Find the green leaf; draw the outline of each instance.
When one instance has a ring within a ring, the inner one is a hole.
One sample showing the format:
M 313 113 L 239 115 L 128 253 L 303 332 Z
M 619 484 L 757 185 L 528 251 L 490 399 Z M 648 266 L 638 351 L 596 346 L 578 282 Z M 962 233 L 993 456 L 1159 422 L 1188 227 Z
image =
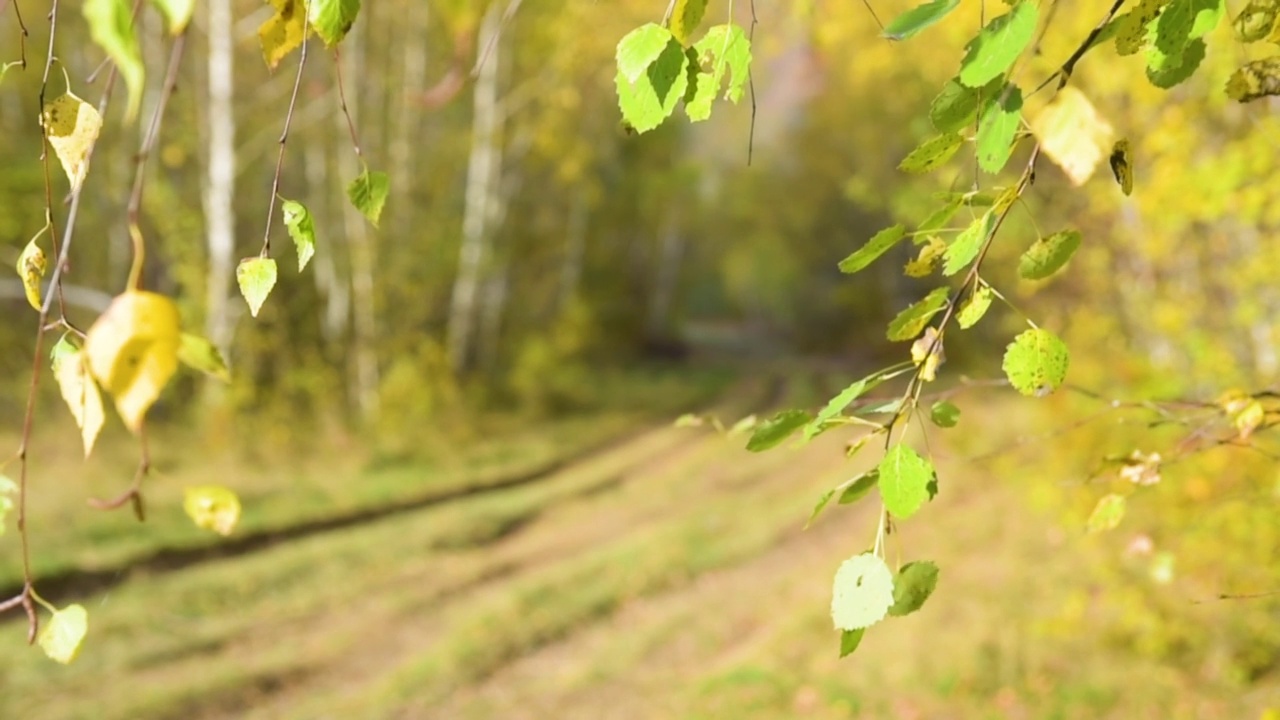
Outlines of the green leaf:
M 829 401 L 809 424 L 805 428 L 805 439 L 810 439 L 820 433 L 824 423 L 836 417 L 851 403 L 867 391 L 877 386 L 883 381 L 884 377 L 882 373 L 878 372 L 852 383 Z
M 943 271 L 944 276 L 952 276 L 965 268 L 976 259 L 983 245 L 989 238 L 994 227 L 996 215 L 994 211 L 989 210 L 980 217 L 976 219 L 947 246 Z
M 676 0 L 670 20 L 670 31 L 672 36 L 683 45 L 688 45 L 690 36 L 702 20 L 706 10 L 707 0 Z
M 176 36 L 182 34 L 188 26 L 193 16 L 195 7 L 195 0 L 149 0 L 153 5 L 157 7 L 165 18 L 168 26 L 168 30 L 171 36 Z
M 106 52 L 125 82 L 128 92 L 126 122 L 131 122 L 137 116 L 143 92 L 145 72 L 140 49 L 133 25 L 131 6 L 127 0 L 85 0 L 82 11 L 88 24 L 93 41 Z
M 840 653 L 840 658 L 846 657 L 856 651 L 865 633 L 866 628 L 860 628 L 855 630 L 844 630 L 841 632 Z
M 957 312 L 957 321 L 961 329 L 968 329 L 977 324 L 985 314 L 991 305 L 993 297 L 993 292 L 990 286 L 980 282 L 978 286 Z
M 947 133 L 930 138 L 913 150 L 898 164 L 898 169 L 912 173 L 925 173 L 937 168 L 952 157 L 963 143 L 963 139 L 958 133 Z
M 191 368 L 215 378 L 224 382 L 230 382 L 231 378 L 229 370 L 218 349 L 207 339 L 190 333 L 182 333 L 178 354 L 179 361 Z
M 900 443 L 889 450 L 879 464 L 879 489 L 886 509 L 896 517 L 907 518 L 917 512 L 930 495 L 928 486 L 935 474 L 930 463 L 905 444 Z
M 256 317 L 262 305 L 269 295 L 277 280 L 277 269 L 276 262 L 270 258 L 255 257 L 242 260 L 237 267 L 236 276 L 240 291 L 249 306 L 252 316 Z
M 1032 39 L 1038 19 L 1038 8 L 1034 0 L 1021 0 L 1011 11 L 992 20 L 966 46 L 967 52 L 961 63 L 961 69 L 958 77 L 961 83 L 969 87 L 980 87 L 1007 72 Z
M 955 214 L 963 203 L 963 195 L 957 194 L 952 197 L 940 208 L 936 210 L 917 227 L 916 244 L 924 242 L 920 239 L 927 236 L 926 234 L 937 230 L 945 226 Z
M 711 28 L 695 46 L 686 51 L 691 67 L 696 69 L 685 95 L 685 110 L 691 121 L 697 122 L 709 118 L 713 103 L 728 79 L 728 87 L 724 94 L 725 98 L 736 104 L 742 98 L 752 57 L 750 42 L 741 28 L 735 25 L 719 25 Z
M 893 575 L 882 559 L 871 553 L 864 553 L 848 559 L 842 563 L 834 578 L 831 612 L 835 628 L 842 630 L 856 630 L 868 627 L 882 620 L 893 603 Z
M 833 488 L 823 493 L 823 494 L 813 509 L 804 527 L 807 529 L 813 523 L 835 494 L 837 488 Z M 0 531 L 2 531 L 2 526 L 0 526 Z
M 639 133 L 647 132 L 657 127 L 673 113 L 680 100 L 685 97 L 689 82 L 688 64 L 689 59 L 683 47 L 674 38 L 670 38 L 660 53 L 635 80 L 630 80 L 620 68 L 615 81 L 621 111 L 625 121 Z
M 1080 246 L 1081 234 L 1073 229 L 1059 232 L 1040 239 L 1027 250 L 1021 257 L 1019 265 L 1019 274 L 1023 279 L 1038 280 L 1048 278 L 1062 268 Z
M 841 485 L 839 489 L 843 488 L 837 504 L 845 505 L 854 503 L 866 496 L 873 489 L 877 486 L 880 477 L 878 468 L 864 473 Z
M 1113 529 L 1119 525 L 1123 518 L 1126 510 L 1126 497 L 1115 493 L 1102 496 L 1087 520 L 1087 532 L 1092 533 L 1097 533 Z
M 933 423 L 939 427 L 944 428 L 948 428 L 955 427 L 958 423 L 961 412 L 957 406 L 948 401 L 940 401 L 934 403 L 931 407 L 930 412 L 930 416 Z
M 918 6 L 899 15 L 892 20 L 885 26 L 882 35 L 890 40 L 906 40 L 941 20 L 959 5 L 959 0 L 935 0 Z
M 1146 41 L 1149 27 L 1170 0 L 1140 0 L 1135 8 L 1115 18 L 1108 26 L 1107 30 L 1114 36 L 1117 53 L 1123 57 L 1137 53 Z
M 984 86 L 977 88 L 966 87 L 956 79 L 952 79 L 947 82 L 938 96 L 932 101 L 929 114 L 931 122 L 940 133 L 948 133 L 957 132 L 973 124 L 980 107 L 989 103 L 1001 90 L 1004 84 L 1002 76 L 998 76 Z
M 839 263 L 840 271 L 847 274 L 855 273 L 865 268 L 885 253 L 905 237 L 905 226 L 897 224 L 879 232 L 860 248 Z
M 931 318 L 945 306 L 949 296 L 949 288 L 941 287 L 934 290 L 926 297 L 902 311 L 892 320 L 888 327 L 887 338 L 892 341 L 907 341 L 912 340 L 923 331 Z
M 1000 172 L 1011 157 L 1015 138 L 1021 123 L 1022 93 L 1018 87 L 1010 85 L 983 111 L 975 141 L 979 166 L 986 172 L 994 174 Z
M 70 664 L 78 654 L 87 631 L 87 611 L 81 604 L 73 604 L 64 608 L 55 610 L 50 620 L 41 631 L 38 641 L 40 646 L 48 657 L 62 664 Z
M 309 260 L 314 256 L 316 240 L 314 222 L 307 208 L 299 202 L 285 199 L 282 204 L 282 218 L 295 245 L 298 257 L 299 272 L 303 271 Z
M 1069 351 L 1063 341 L 1047 330 L 1036 328 L 1020 333 L 1008 347 L 1004 356 L 1003 369 L 1013 387 L 1026 396 L 1042 396 L 1053 392 L 1064 382 L 1069 362 Z
M 13 498 L 17 495 L 19 490 L 18 485 L 5 475 L 0 474 L 0 537 L 5 534 L 5 524 L 7 515 L 14 508 Z M 834 489 L 830 492 L 834 493 Z
M 776 446 L 785 440 L 793 433 L 805 425 L 811 420 L 807 412 L 800 410 L 788 410 L 778 413 L 773 417 L 759 424 L 747 444 L 747 450 L 754 452 L 760 452 Z
M 618 44 L 615 57 L 619 73 L 630 83 L 635 83 L 668 47 L 673 38 L 671 31 L 654 23 L 649 23 L 628 33 Z
M 377 228 L 379 219 L 389 193 L 389 181 L 387 173 L 378 171 L 370 171 L 366 169 L 347 186 L 347 195 L 352 205 L 358 210 Z
M 935 590 L 940 571 L 934 563 L 926 561 L 908 563 L 902 567 L 894 581 L 894 603 L 888 611 L 888 615 L 896 617 L 904 616 L 918 611 Z
M 1152 85 L 1164 89 L 1169 89 L 1185 81 L 1191 77 L 1204 59 L 1206 51 L 1204 40 L 1196 39 L 1186 45 L 1173 55 L 1167 55 L 1157 47 L 1149 49 L 1147 55 L 1147 76 Z
M 1226 88 L 1226 95 L 1240 103 L 1249 102 L 1263 97 L 1280 95 L 1280 55 L 1248 63 L 1235 71 L 1229 79 Z
M 360 0 L 307 0 L 308 22 L 329 48 L 337 45 L 347 34 L 357 18 L 361 5 Z

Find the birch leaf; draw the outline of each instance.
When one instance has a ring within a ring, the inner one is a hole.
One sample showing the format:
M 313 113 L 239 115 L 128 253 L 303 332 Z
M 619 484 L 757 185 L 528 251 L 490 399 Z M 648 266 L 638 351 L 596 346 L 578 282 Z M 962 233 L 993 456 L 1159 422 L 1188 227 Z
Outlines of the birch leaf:
M 338 44 L 347 34 L 356 20 L 361 7 L 360 0 L 307 0 L 309 15 L 308 19 L 311 26 L 325 43 L 328 48 Z
M 26 298 L 31 306 L 37 311 L 41 310 L 42 302 L 41 281 L 47 269 L 47 260 L 45 254 L 36 241 L 31 240 L 20 255 L 16 265 L 17 272 L 22 282 Z
M 378 227 L 380 217 L 389 193 L 389 179 L 387 173 L 378 171 L 370 171 L 366 169 L 347 186 L 347 194 L 351 204 L 365 216 L 375 228 Z
M 172 300 L 162 295 L 140 291 L 129 291 L 116 297 L 87 333 L 83 351 L 92 375 L 113 398 L 118 412 L 127 427 L 135 433 L 139 431 L 144 416 L 177 369 L 180 340 L 180 327 L 177 307 Z
M 236 276 L 240 290 L 250 309 L 252 317 L 256 317 L 277 281 L 277 266 L 275 260 L 268 258 L 256 257 L 243 259 L 237 267 Z
M 38 639 L 39 645 L 48 657 L 62 664 L 68 664 L 74 660 L 78 654 L 87 631 L 87 611 L 81 604 L 73 604 L 64 608 L 55 610 L 50 621 L 46 623 Z
M 89 163 L 89 155 L 101 131 L 103 120 L 96 109 L 72 93 L 67 93 L 46 103 L 42 113 L 42 121 L 48 141 L 68 177 L 73 192 L 80 187 L 87 174 Z
M 688 46 L 691 35 L 702 20 L 706 10 L 707 0 L 676 0 L 669 23 L 672 36 L 682 45 Z
M 270 0 L 270 4 L 275 8 L 275 12 L 257 30 L 265 61 L 268 67 L 273 70 L 279 65 L 280 61 L 304 42 L 307 28 L 307 19 L 303 0 Z
M 303 271 L 315 252 L 315 230 L 314 221 L 307 208 L 299 202 L 285 199 L 282 204 L 282 218 L 290 235 L 294 242 L 298 257 L 299 272 Z
M 224 382 L 231 382 L 230 373 L 221 354 L 215 346 L 207 339 L 199 336 L 187 333 L 182 333 L 178 354 L 179 361 L 185 365 Z
M 105 420 L 104 408 L 99 389 L 90 372 L 83 352 L 72 347 L 64 337 L 55 347 L 53 353 L 53 372 L 61 393 L 81 433 L 85 457 L 90 455 Z
M 1074 185 L 1079 186 L 1088 180 L 1111 148 L 1113 143 L 1114 130 L 1098 113 L 1086 96 L 1073 86 L 1069 85 L 1060 90 L 1054 100 L 1031 121 L 1031 130 L 1038 140 L 1044 153 L 1060 167 Z
M 851 558 L 842 563 L 834 578 L 831 613 L 835 628 L 842 630 L 856 630 L 868 627 L 882 620 L 894 602 L 892 573 L 882 559 L 871 553 L 865 553 Z
M 238 523 L 241 512 L 241 504 L 237 495 L 229 489 L 219 486 L 199 486 L 185 489 L 184 510 L 198 527 L 212 531 L 224 536 L 230 535 Z
M 89 26 L 92 40 L 105 51 L 107 55 L 116 66 L 127 87 L 128 97 L 126 112 L 126 122 L 131 122 L 137 116 L 144 86 L 145 72 L 140 49 L 134 29 L 131 5 L 127 0 L 85 0 L 81 11 Z
M 1051 332 L 1038 328 L 1024 331 L 1007 347 L 1003 362 L 1003 368 L 1013 387 L 1023 395 L 1039 397 L 1053 392 L 1064 382 L 1069 360 L 1068 350 L 1065 344 Z
M 1030 42 L 1034 33 L 1038 18 L 1038 9 L 1034 0 L 1021 0 L 1011 11 L 992 20 L 966 46 L 966 54 L 962 60 L 959 80 L 968 87 L 980 87 L 1006 72 Z

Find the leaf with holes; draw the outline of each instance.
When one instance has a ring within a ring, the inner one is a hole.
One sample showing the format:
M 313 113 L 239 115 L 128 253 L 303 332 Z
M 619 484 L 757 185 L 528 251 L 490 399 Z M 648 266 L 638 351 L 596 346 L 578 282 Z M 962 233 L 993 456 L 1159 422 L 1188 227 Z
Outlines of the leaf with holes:
M 1058 232 L 1038 240 L 1021 256 L 1019 264 L 1019 274 L 1023 279 L 1038 280 L 1049 278 L 1066 264 L 1077 250 L 1081 242 L 1081 234 L 1073 229 Z
M 962 60 L 959 81 L 969 87 L 980 87 L 1006 72 L 1031 41 L 1038 19 L 1038 8 L 1034 0 L 1021 0 L 1011 11 L 992 20 L 966 46 L 966 54 Z
M 277 266 L 275 260 L 268 258 L 256 257 L 243 259 L 239 264 L 236 271 L 236 277 L 239 288 L 250 309 L 252 317 L 256 317 L 265 301 L 277 282 Z
M 842 630 L 856 630 L 868 627 L 882 620 L 893 603 L 893 575 L 882 559 L 871 553 L 865 553 L 850 558 L 842 563 L 834 578 L 831 613 L 835 628 Z
M 1008 347 L 1004 356 L 1002 368 L 1013 387 L 1023 395 L 1041 397 L 1054 391 L 1064 382 L 1069 362 L 1069 352 L 1064 342 L 1048 330 L 1037 328 L 1028 330 L 1018 335 Z
M 941 287 L 934 290 L 923 299 L 900 312 L 889 324 L 887 332 L 887 338 L 892 341 L 905 341 L 914 340 L 925 328 L 933 316 L 944 308 L 949 296 L 949 288 Z
M 177 306 L 170 298 L 154 293 L 139 291 L 128 291 L 116 297 L 87 333 L 83 351 L 92 375 L 113 398 L 118 412 L 127 427 L 136 434 L 140 429 L 143 419 L 177 369 L 180 340 L 180 324 Z
M 879 486 L 882 499 L 887 510 L 898 518 L 907 518 L 916 513 L 930 496 L 928 486 L 933 481 L 934 471 L 930 463 L 905 444 L 900 443 L 889 450 L 879 464 Z
M 711 28 L 703 38 L 685 53 L 694 72 L 684 98 L 686 115 L 694 122 L 705 120 L 710 117 L 713 102 L 728 82 L 723 97 L 736 104 L 743 94 L 752 58 L 750 41 L 741 28 L 735 25 L 719 25 Z

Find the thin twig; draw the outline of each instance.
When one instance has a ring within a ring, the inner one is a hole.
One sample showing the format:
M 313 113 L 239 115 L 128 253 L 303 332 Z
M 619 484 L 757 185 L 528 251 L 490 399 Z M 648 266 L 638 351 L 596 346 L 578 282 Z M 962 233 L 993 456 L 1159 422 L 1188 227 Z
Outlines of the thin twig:
M 754 141 L 757 113 L 757 100 L 754 85 L 753 71 L 748 68 L 748 85 L 751 104 L 751 108 L 748 143 L 748 150 L 747 167 L 752 166 L 754 147 Z M 754 46 L 754 34 L 758 21 L 755 5 L 755 0 L 750 0 L 751 23 L 748 34 L 749 45 Z
M 272 182 L 272 187 L 269 199 L 268 213 L 262 249 L 259 257 L 269 257 L 271 229 L 275 206 L 279 191 L 286 145 L 307 57 L 308 41 L 305 37 L 301 46 L 299 63 L 285 119 L 284 127 L 278 140 L 278 154 Z
M 15 0 L 12 4 L 20 31 L 19 35 L 20 47 L 20 57 L 19 62 L 24 71 L 27 66 L 26 57 L 26 40 L 29 34 L 22 17 L 20 7 Z M 56 0 L 52 2 L 56 7 Z
M 58 0 L 52 0 L 48 16 L 50 24 L 50 32 L 45 64 L 43 72 L 39 96 L 39 104 L 42 115 L 40 125 L 42 139 L 40 160 L 42 165 L 45 196 L 45 222 L 50 234 L 53 253 L 55 257 L 59 254 L 59 248 L 56 225 L 54 220 L 53 203 L 52 172 L 50 168 L 48 130 L 42 118 L 47 98 L 48 83 L 53 63 L 55 62 L 54 48 L 57 26 Z M 65 302 L 60 283 L 50 286 L 50 292 L 57 294 L 59 302 L 59 315 L 65 320 Z M 15 1 L 14 8 L 18 7 Z
M 489 39 L 478 58 L 470 73 L 472 79 L 478 78 L 481 68 L 491 55 L 503 31 L 521 4 L 523 0 L 511 0 L 506 9 L 497 30 Z
M 340 107 L 346 120 L 350 137 L 356 155 L 364 164 L 364 160 L 354 122 L 349 111 L 345 93 L 339 50 L 335 47 L 333 52 Z

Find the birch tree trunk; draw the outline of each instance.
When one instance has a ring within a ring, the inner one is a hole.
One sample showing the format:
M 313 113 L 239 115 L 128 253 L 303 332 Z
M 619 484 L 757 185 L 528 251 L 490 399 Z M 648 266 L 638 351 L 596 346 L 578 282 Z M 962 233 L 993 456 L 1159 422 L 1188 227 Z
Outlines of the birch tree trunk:
M 321 321 L 321 333 L 330 351 L 341 345 L 346 336 L 350 314 L 351 296 L 350 287 L 338 270 L 337 255 L 341 244 L 331 241 L 326 247 L 321 247 L 312 259 L 313 275 L 318 290 L 325 303 Z M 331 210 L 327 185 L 333 181 L 328 166 L 328 145 L 321 142 L 311 142 L 303 146 L 305 172 L 312 200 L 310 210 L 320 227 L 333 227 Z
M 429 4 L 425 2 L 408 3 L 403 32 L 404 41 L 401 52 L 403 85 L 397 94 L 399 105 L 396 111 L 397 116 L 389 149 L 392 210 L 401 221 L 397 226 L 407 230 L 414 218 L 410 203 L 413 192 L 415 174 L 412 160 L 421 156 L 413 151 L 413 142 L 419 134 L 422 113 L 420 95 L 426 83 L 427 59 L 426 39 L 430 23 Z
M 474 90 L 472 140 L 468 167 L 462 240 L 459 257 L 459 265 L 452 292 L 447 331 L 447 346 L 451 365 L 455 372 L 463 372 L 468 368 L 471 360 L 477 301 L 488 237 L 487 221 L 491 213 L 491 196 L 497 191 L 495 177 L 501 173 L 499 153 L 497 98 L 500 43 L 494 42 L 501 27 L 501 17 L 497 3 L 492 3 L 487 11 L 481 25 L 477 47 L 481 53 L 492 44 L 492 50 L 481 66 Z
M 233 200 L 235 188 L 235 124 L 233 100 L 234 62 L 232 0 L 209 0 L 207 22 L 208 52 L 208 100 L 207 104 L 208 146 L 207 180 L 203 198 L 208 255 L 208 267 L 206 279 L 206 335 L 211 342 L 225 352 L 231 340 L 232 325 L 229 310 L 229 288 L 234 270 L 235 252 L 235 212 Z

